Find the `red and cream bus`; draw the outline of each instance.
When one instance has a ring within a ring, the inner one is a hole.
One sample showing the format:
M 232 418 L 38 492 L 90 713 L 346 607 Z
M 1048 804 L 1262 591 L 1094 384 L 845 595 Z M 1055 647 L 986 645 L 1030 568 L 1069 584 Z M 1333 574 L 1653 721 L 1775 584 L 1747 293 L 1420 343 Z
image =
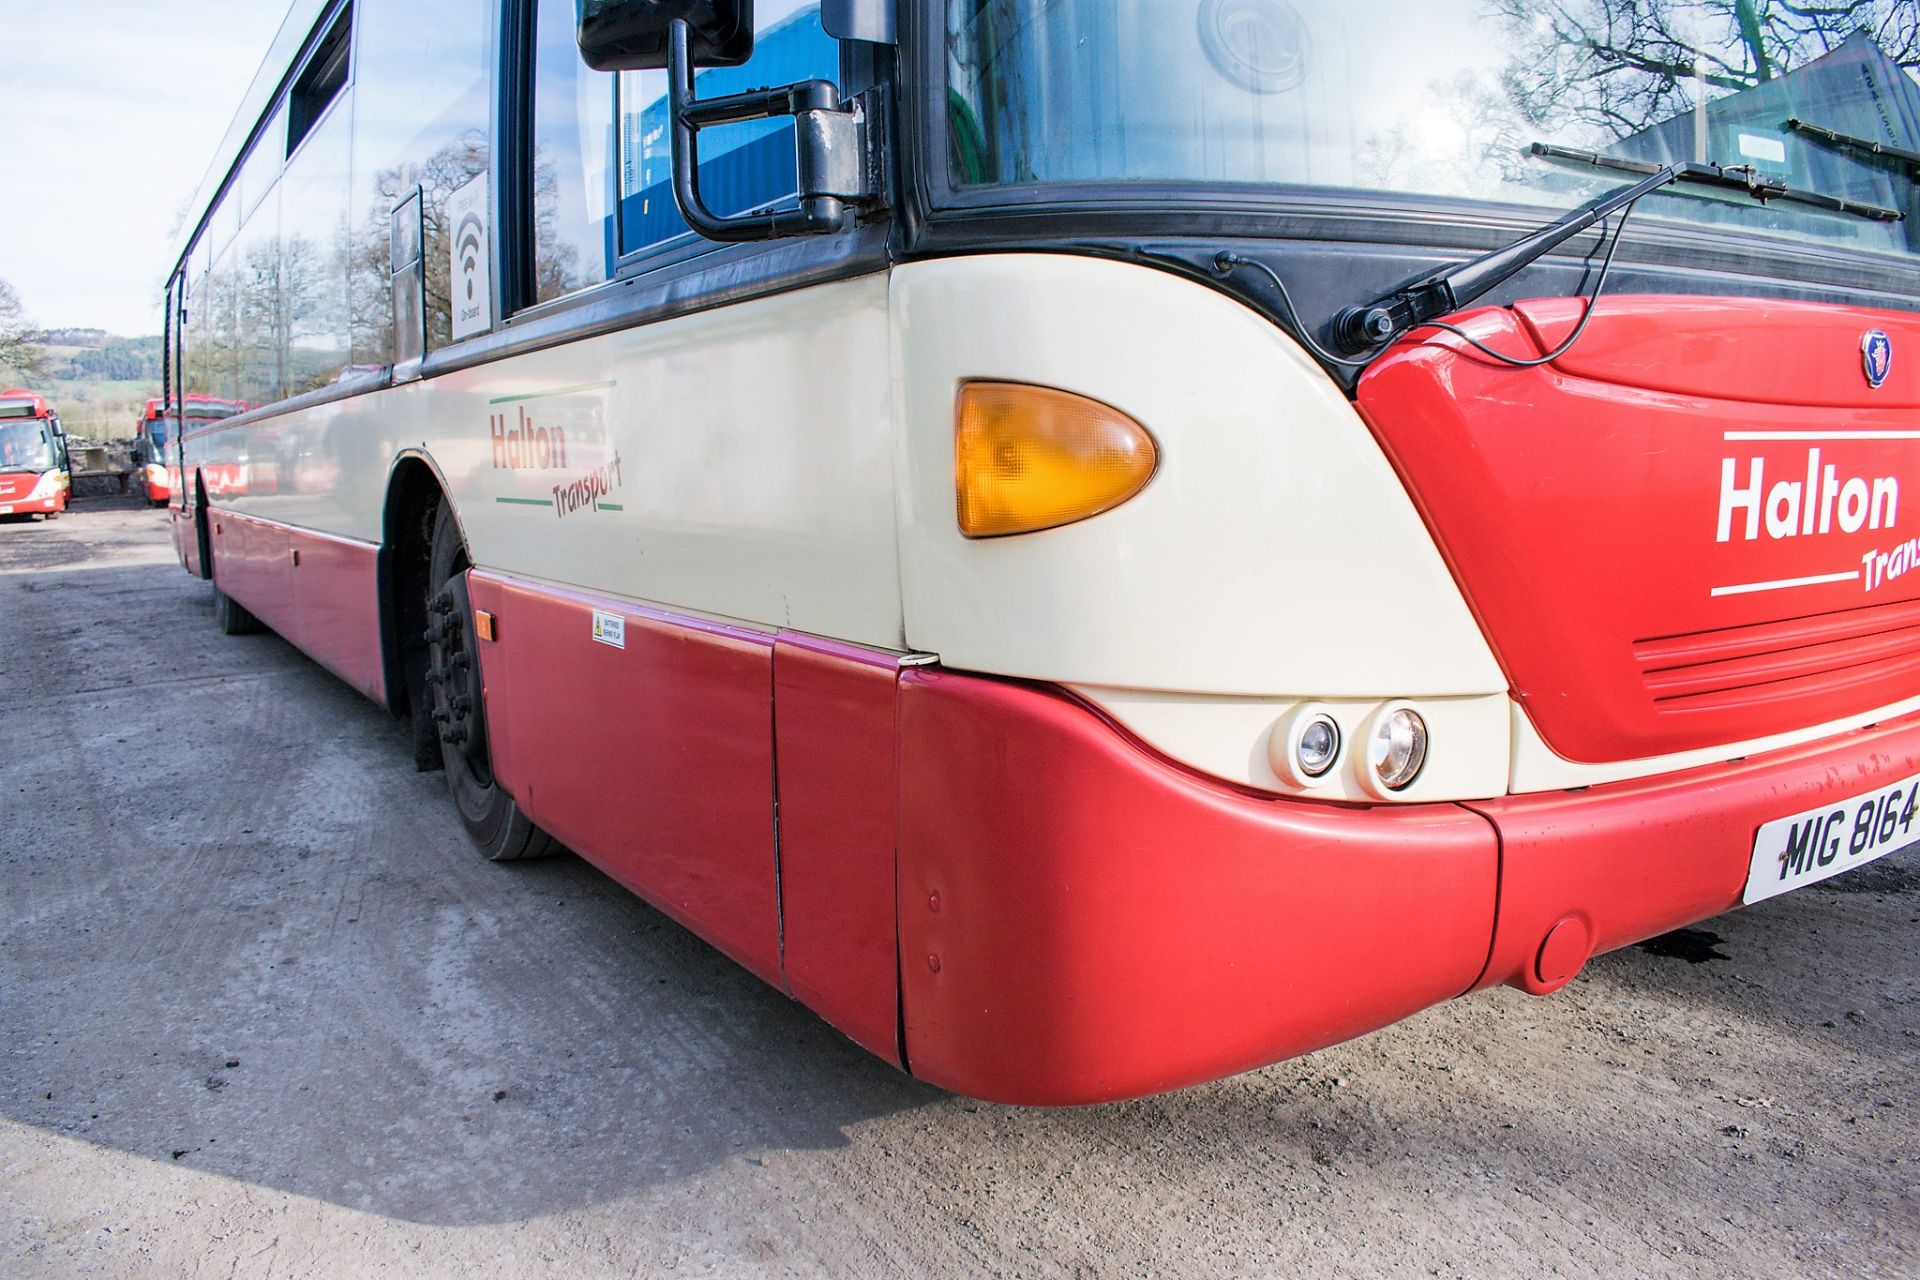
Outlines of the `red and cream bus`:
M 170 505 L 178 494 L 179 476 L 179 425 L 183 413 L 187 430 L 195 430 L 244 412 L 249 407 L 244 403 L 201 395 L 185 395 L 178 411 L 161 397 L 149 399 L 136 422 L 133 455 L 135 486 L 147 500 L 157 505 Z M 224 487 L 209 492 L 226 492 Z
M 264 623 L 411 724 L 420 767 L 445 768 L 458 818 L 490 859 L 572 849 L 886 1060 L 944 1088 L 1020 1103 L 1080 1103 L 1162 1091 L 1311 1051 L 1493 983 L 1551 993 L 1597 954 L 1851 869 L 1920 837 L 1920 87 L 1908 28 L 1775 6 L 1758 38 L 1704 6 L 1684 48 L 1610 47 L 1574 5 L 1276 0 L 585 0 L 300 0 L 209 171 L 169 281 L 170 390 L 258 406 L 187 433 L 175 540 L 230 631 Z
M 0 389 L 0 517 L 27 515 L 55 520 L 67 507 L 72 487 L 66 436 L 44 397 L 23 388 Z

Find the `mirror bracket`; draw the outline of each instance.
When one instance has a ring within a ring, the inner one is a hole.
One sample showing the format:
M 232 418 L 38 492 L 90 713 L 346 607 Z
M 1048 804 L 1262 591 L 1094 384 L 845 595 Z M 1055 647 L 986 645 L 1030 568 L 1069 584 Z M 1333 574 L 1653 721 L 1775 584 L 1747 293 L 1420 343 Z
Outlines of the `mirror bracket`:
M 684 19 L 674 19 L 669 32 L 668 59 L 673 191 L 682 215 L 691 227 L 706 238 L 723 242 L 761 241 L 792 236 L 831 234 L 843 229 L 856 209 L 875 204 L 880 187 L 869 164 L 866 113 L 861 100 L 843 103 L 836 85 L 819 79 L 703 100 L 695 98 L 690 26 Z M 798 207 L 729 215 L 717 214 L 706 205 L 699 189 L 698 132 L 705 127 L 781 117 L 793 117 L 798 179 Z

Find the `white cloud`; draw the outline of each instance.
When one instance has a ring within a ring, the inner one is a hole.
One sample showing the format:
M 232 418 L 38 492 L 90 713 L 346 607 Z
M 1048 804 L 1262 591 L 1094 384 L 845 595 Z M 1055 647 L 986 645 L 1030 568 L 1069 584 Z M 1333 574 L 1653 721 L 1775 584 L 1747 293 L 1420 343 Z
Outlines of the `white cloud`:
M 7 72 L 0 76 L 0 168 L 9 188 L 0 201 L 0 276 L 13 282 L 34 319 L 46 326 L 92 325 L 127 334 L 159 332 L 160 282 L 169 264 L 173 230 L 281 22 L 282 6 L 257 0 L 197 0 L 168 6 L 125 0 L 72 0 L 53 6 L 38 0 L 0 0 L 0 41 L 9 48 Z

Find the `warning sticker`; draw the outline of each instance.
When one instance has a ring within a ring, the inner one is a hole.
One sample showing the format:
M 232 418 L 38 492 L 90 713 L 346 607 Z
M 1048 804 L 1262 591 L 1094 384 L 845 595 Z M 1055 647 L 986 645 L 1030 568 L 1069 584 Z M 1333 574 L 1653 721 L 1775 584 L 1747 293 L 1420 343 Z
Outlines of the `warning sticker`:
M 621 615 L 595 610 L 593 614 L 592 627 L 592 638 L 595 642 L 625 650 L 625 619 Z

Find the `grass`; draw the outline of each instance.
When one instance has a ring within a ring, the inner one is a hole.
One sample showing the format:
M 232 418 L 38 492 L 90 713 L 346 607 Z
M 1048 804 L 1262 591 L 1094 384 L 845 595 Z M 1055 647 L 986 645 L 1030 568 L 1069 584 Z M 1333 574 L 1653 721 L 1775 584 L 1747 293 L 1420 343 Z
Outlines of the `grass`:
M 158 383 L 141 380 L 82 380 L 50 379 L 33 387 L 49 399 L 69 435 L 99 440 L 128 438 L 135 434 L 135 423 L 147 400 L 161 393 Z

